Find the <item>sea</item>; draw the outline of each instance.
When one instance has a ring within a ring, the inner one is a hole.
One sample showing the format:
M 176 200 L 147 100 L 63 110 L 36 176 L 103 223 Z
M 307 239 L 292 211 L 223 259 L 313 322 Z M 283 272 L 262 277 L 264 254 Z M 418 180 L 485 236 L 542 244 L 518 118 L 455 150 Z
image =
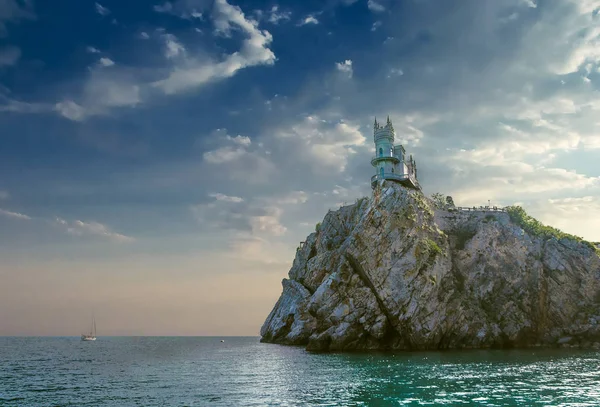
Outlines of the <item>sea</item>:
M 145 406 L 502 406 L 600 406 L 600 352 L 568 349 L 484 350 L 428 352 L 310 354 L 302 348 L 260 343 L 258 337 L 100 337 L 94 342 L 83 342 L 77 337 L 0 337 L 0 406 Z

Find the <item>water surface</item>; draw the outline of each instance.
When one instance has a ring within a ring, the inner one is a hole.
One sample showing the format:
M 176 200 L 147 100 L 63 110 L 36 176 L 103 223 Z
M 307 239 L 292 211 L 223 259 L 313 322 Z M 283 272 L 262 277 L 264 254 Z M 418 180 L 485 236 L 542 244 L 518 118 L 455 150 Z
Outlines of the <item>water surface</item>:
M 299 406 L 410 406 L 414 405 L 485 406 L 600 406 L 600 353 L 592 351 L 556 350 L 511 350 L 378 354 L 311 354 L 301 348 L 262 344 L 254 337 L 217 338 L 195 337 L 101 337 L 95 342 L 83 342 L 76 338 L 0 338 L 0 406 Z

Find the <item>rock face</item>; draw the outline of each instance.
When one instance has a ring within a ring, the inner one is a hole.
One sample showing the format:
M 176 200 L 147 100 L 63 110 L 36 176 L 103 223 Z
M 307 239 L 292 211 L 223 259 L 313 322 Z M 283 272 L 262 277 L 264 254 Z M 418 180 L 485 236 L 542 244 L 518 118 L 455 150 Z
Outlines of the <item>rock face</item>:
M 600 258 L 594 249 L 576 240 L 537 237 L 529 235 L 502 212 L 463 212 L 435 210 L 432 203 L 420 192 L 387 182 L 375 190 L 372 197 L 328 213 L 317 231 L 309 236 L 297 253 L 287 279 L 283 279 L 283 292 L 261 329 L 262 341 L 293 345 L 305 345 L 309 350 L 432 349 L 536 346 L 541 345 L 586 346 L 600 343 Z

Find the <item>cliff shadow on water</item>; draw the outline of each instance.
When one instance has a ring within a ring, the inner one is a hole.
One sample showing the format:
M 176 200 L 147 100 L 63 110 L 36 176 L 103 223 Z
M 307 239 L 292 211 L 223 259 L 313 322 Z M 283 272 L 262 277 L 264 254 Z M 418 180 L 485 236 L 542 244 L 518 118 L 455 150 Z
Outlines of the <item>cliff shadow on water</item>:
M 600 346 L 600 256 L 592 244 L 544 225 L 524 213 L 521 208 L 510 208 L 506 211 L 457 211 L 451 206 L 441 205 L 426 197 L 419 191 L 386 181 L 374 190 L 373 196 L 328 213 L 316 229 L 298 249 L 287 279 L 282 280 L 283 292 L 260 330 L 263 342 L 305 346 L 314 351 L 399 350 L 423 350 L 544 346 Z

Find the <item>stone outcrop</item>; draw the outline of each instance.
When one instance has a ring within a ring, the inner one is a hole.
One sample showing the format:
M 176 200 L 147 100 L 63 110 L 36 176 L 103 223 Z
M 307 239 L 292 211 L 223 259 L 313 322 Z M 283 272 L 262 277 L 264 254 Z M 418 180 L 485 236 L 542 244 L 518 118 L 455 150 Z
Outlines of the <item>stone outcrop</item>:
M 366 350 L 403 349 L 408 350 L 466 348 L 547 346 L 589 346 L 600 343 L 600 258 L 594 248 L 572 239 L 535 236 L 528 234 L 503 212 L 463 212 L 439 210 L 419 191 L 405 188 L 387 181 L 373 192 L 373 196 L 328 213 L 317 229 L 297 251 L 288 279 L 283 279 L 283 292 L 261 329 L 262 341 L 305 346 L 310 350 Z

